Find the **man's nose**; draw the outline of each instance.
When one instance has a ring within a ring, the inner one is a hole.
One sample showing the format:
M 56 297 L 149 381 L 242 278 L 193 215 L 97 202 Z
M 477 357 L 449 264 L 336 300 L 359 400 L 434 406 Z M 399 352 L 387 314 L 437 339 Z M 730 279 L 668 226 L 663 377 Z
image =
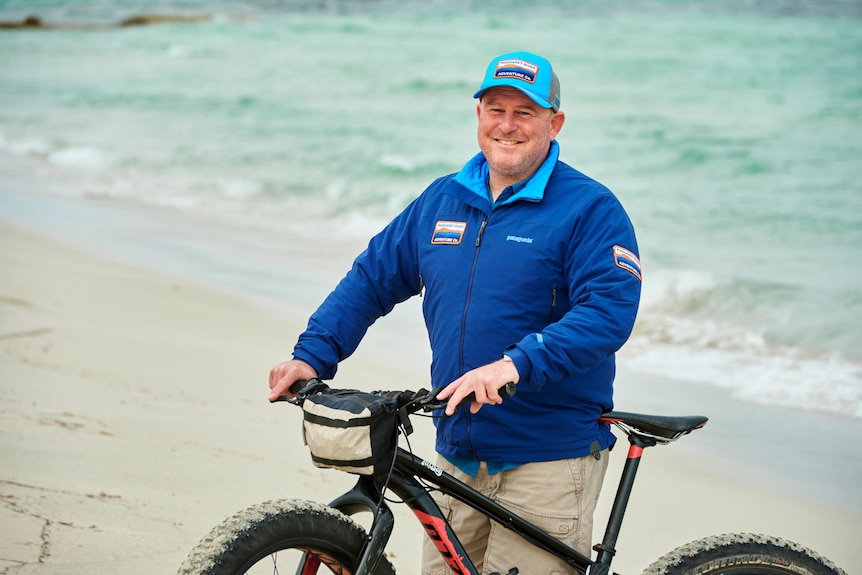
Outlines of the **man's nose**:
M 517 129 L 517 124 L 513 113 L 506 113 L 503 117 L 500 122 L 500 129 L 505 132 L 511 132 Z

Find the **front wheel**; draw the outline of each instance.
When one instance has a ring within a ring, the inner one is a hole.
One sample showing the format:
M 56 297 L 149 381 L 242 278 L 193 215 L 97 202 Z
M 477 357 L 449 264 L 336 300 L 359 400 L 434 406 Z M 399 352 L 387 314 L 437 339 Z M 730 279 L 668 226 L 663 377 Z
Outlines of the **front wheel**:
M 644 570 L 643 575 L 847 575 L 844 571 L 822 556 L 798 544 L 771 536 L 751 534 L 727 534 L 705 538 L 689 543 L 670 552 Z
M 296 500 L 278 500 L 254 505 L 226 519 L 201 540 L 180 568 L 177 575 L 223 575 L 295 573 L 306 575 L 321 573 L 333 573 L 341 575 L 351 575 L 356 569 L 366 536 L 365 531 L 345 515 L 327 506 L 318 503 Z M 395 570 L 384 556 L 374 575 L 393 575 Z

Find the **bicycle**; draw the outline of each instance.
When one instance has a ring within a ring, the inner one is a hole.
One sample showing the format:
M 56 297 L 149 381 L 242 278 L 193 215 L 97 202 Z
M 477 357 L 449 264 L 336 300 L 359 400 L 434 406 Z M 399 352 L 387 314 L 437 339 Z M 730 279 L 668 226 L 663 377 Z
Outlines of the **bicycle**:
M 609 575 L 615 548 L 640 461 L 646 448 L 668 444 L 706 425 L 707 416 L 665 416 L 613 411 L 602 414 L 600 421 L 614 425 L 628 437 L 629 449 L 602 541 L 594 546 L 595 558 L 587 557 L 404 448 L 393 439 L 392 457 L 388 472 L 360 476 L 354 487 L 327 505 L 296 499 L 269 501 L 252 506 L 222 521 L 194 548 L 179 570 L 177 575 L 236 575 L 246 573 L 278 572 L 288 561 L 297 575 L 325 572 L 358 575 L 389 575 L 395 572 L 385 555 L 385 547 L 394 527 L 394 517 L 385 494 L 391 492 L 410 508 L 454 574 L 479 575 L 430 493 L 433 489 L 452 496 L 522 536 L 533 545 L 561 559 L 581 574 Z M 847 575 L 844 571 L 810 549 L 777 537 L 747 533 L 716 535 L 688 543 L 660 557 L 643 572 L 647 575 Z M 435 398 L 442 388 L 431 390 L 374 392 L 396 400 L 399 434 L 407 437 L 412 431 L 410 416 L 437 411 L 446 404 Z M 278 399 L 302 406 L 303 393 L 323 383 L 312 379 L 293 399 L 283 396 Z M 371 512 L 374 520 L 367 532 L 350 517 L 361 512 Z M 514 384 L 500 390 L 502 396 L 514 394 Z M 513 565 L 508 573 L 495 575 L 518 575 L 519 567 Z

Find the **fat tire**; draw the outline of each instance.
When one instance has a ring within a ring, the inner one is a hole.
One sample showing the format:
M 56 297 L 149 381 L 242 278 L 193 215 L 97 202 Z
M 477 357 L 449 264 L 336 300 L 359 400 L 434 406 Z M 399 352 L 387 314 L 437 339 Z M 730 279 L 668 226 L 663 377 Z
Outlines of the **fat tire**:
M 660 558 L 644 571 L 643 575 L 845 575 L 844 571 L 822 556 L 800 545 L 777 537 L 757 534 L 742 533 L 712 536 L 683 545 Z
M 178 575 L 240 575 L 252 564 L 276 550 L 310 548 L 323 552 L 342 563 L 348 574 L 355 570 L 367 533 L 347 516 L 323 504 L 300 500 L 275 500 L 254 505 L 227 518 L 200 541 L 179 569 Z M 395 571 L 387 559 L 383 556 L 374 575 L 393 575 Z M 324 566 L 321 573 L 330 573 Z

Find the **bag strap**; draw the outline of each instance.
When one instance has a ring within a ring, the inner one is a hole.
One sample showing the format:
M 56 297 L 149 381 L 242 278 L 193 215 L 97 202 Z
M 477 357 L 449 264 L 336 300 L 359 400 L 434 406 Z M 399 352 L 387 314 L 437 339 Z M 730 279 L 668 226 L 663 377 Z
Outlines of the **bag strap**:
M 320 424 L 328 427 L 339 428 L 361 427 L 362 426 L 368 425 L 373 421 L 373 417 L 358 417 L 349 420 L 333 419 L 305 411 L 302 416 L 306 422 Z

